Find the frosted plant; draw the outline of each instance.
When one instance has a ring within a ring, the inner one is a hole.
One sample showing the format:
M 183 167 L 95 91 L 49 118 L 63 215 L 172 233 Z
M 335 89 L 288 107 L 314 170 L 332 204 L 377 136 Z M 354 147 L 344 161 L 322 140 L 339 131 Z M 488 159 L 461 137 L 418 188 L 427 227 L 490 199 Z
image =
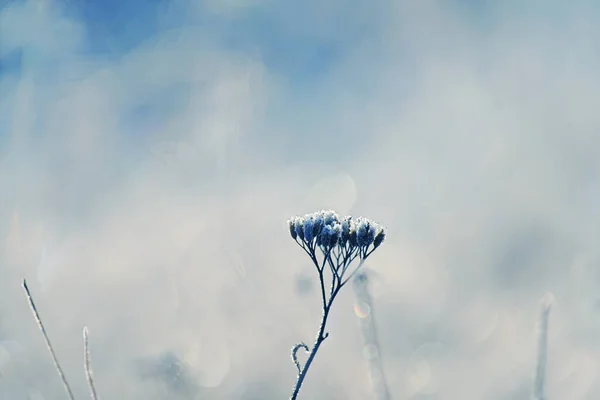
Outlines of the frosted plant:
M 320 346 L 330 333 L 325 331 L 327 321 L 333 302 L 340 291 L 358 271 L 366 260 L 384 241 L 386 234 L 386 229 L 377 223 L 366 218 L 360 217 L 353 219 L 350 215 L 340 219 L 337 213 L 331 210 L 324 210 L 302 216 L 292 217 L 288 222 L 290 235 L 309 257 L 316 268 L 319 276 L 322 305 L 322 317 L 319 329 L 314 343 L 311 350 L 305 343 L 298 343 L 292 349 L 291 355 L 298 372 L 297 379 L 290 399 L 295 400 L 312 362 Z M 297 353 L 301 348 L 310 354 L 303 366 L 298 362 Z

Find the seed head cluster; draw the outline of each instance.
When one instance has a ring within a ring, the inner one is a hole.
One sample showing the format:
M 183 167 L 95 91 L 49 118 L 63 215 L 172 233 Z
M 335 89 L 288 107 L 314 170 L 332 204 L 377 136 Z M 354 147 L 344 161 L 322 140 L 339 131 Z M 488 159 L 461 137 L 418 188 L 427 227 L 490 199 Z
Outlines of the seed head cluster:
M 323 210 L 301 216 L 296 216 L 289 219 L 288 223 L 290 234 L 298 244 L 314 250 L 317 245 L 325 253 L 337 248 L 352 253 L 356 250 L 360 258 L 364 258 L 384 242 L 386 234 L 386 229 L 378 223 L 363 217 L 354 218 L 350 216 L 346 216 L 340 219 L 337 213 L 331 210 Z

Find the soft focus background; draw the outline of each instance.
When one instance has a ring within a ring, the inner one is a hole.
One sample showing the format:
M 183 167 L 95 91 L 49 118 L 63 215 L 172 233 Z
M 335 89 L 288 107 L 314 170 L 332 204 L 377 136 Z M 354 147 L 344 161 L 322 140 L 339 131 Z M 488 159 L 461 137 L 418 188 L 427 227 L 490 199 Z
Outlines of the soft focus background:
M 375 0 L 42 0 L 0 1 L 0 399 L 61 399 L 66 398 L 19 284 L 26 277 L 54 345 L 78 398 L 88 397 L 82 365 L 82 327 L 88 325 L 97 387 L 103 399 L 285 399 L 290 393 L 297 373 L 289 357 L 291 345 L 301 340 L 312 344 L 320 316 L 316 274 L 309 260 L 290 238 L 284 221 L 290 216 L 327 208 L 374 219 L 388 226 L 388 239 L 369 260 L 371 294 L 383 365 L 393 399 L 529 399 L 535 356 L 535 325 L 541 297 L 549 291 L 554 301 L 550 319 L 547 393 L 554 399 L 596 399 L 600 397 L 600 199 L 600 5 L 595 1 Z M 330 334 L 310 370 L 300 399 L 372 399 L 354 293 L 349 287 L 338 300 L 330 322 Z

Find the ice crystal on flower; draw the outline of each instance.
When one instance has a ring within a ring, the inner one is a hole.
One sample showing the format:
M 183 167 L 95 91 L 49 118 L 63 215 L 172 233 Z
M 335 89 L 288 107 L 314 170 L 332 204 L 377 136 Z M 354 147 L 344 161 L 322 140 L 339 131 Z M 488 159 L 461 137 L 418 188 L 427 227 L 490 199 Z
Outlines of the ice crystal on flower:
M 321 212 L 323 216 L 324 224 L 327 225 L 334 225 L 335 223 L 339 223 L 339 217 L 337 213 L 335 211 L 331 210 L 323 210 Z
M 385 228 L 373 221 L 363 217 L 359 217 L 355 219 L 351 216 L 346 216 L 341 219 L 334 210 L 323 210 L 308 214 L 292 217 L 288 222 L 291 236 L 303 246 L 307 244 L 309 248 L 316 243 L 325 253 L 337 246 L 351 253 L 356 251 L 362 259 L 382 244 L 385 238 L 386 232 Z

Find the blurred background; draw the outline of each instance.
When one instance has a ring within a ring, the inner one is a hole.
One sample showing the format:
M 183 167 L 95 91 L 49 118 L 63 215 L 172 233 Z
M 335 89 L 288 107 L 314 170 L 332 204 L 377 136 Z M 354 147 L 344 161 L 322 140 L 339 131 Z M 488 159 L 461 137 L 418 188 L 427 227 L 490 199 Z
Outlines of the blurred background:
M 313 342 L 321 313 L 317 276 L 307 256 L 288 236 L 286 218 L 324 208 L 373 218 L 389 227 L 387 241 L 368 259 L 370 308 L 356 306 L 356 294 L 347 288 L 337 300 L 329 324 L 330 334 L 307 376 L 300 399 L 374 399 L 361 321 L 372 307 L 381 363 L 392 399 L 528 399 L 530 394 L 535 360 L 535 325 L 541 296 L 549 292 L 554 302 L 549 322 L 547 391 L 550 398 L 597 399 L 600 395 L 600 224 L 600 74 L 600 5 L 593 1 L 377 0 L 128 0 L 0 0 L 0 399 L 63 399 L 65 395 L 19 284 L 26 278 L 56 351 L 78 399 L 88 397 L 83 368 L 82 328 L 88 325 L 97 388 L 103 399 L 281 399 L 289 397 L 296 375 L 289 348 L 298 341 Z

